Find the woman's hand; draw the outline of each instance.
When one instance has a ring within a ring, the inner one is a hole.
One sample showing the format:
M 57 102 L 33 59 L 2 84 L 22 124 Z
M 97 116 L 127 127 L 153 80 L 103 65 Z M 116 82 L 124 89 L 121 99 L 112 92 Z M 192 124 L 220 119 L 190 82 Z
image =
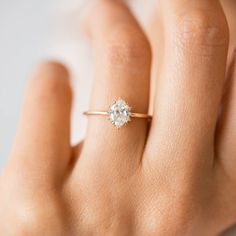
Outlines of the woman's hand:
M 232 64 L 229 84 L 230 92 L 224 95 L 226 63 L 228 48 L 228 27 L 222 8 L 218 1 L 204 0 L 192 1 L 170 0 L 161 0 L 160 25 L 161 29 L 160 40 L 156 42 L 159 48 L 159 68 L 154 74 L 156 86 L 154 103 L 151 108 L 149 101 L 149 85 L 151 65 L 151 50 L 147 39 L 129 10 L 119 1 L 100 0 L 90 15 L 87 27 L 93 43 L 96 65 L 94 87 L 91 99 L 91 110 L 106 110 L 112 101 L 120 97 L 125 99 L 137 112 L 146 113 L 150 110 L 154 110 L 150 129 L 146 120 L 133 119 L 127 126 L 117 130 L 103 117 L 89 116 L 87 135 L 83 143 L 74 148 L 70 148 L 70 114 L 72 98 L 67 69 L 57 63 L 47 63 L 40 66 L 35 73 L 27 91 L 19 127 L 9 160 L 0 179 L 0 235 L 8 236 L 17 235 L 145 235 L 216 235 L 236 220 L 236 148 L 236 97 L 235 68 Z

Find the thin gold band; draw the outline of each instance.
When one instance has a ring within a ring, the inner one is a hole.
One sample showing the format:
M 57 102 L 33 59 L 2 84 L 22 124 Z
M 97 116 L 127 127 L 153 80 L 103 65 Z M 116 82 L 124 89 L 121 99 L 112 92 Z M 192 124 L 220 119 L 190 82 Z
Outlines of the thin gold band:
M 109 113 L 104 111 L 87 111 L 82 114 L 89 116 L 92 115 L 94 115 L 109 116 Z M 132 111 L 130 117 L 137 118 L 150 119 L 153 118 L 149 115 L 140 113 L 132 113 Z

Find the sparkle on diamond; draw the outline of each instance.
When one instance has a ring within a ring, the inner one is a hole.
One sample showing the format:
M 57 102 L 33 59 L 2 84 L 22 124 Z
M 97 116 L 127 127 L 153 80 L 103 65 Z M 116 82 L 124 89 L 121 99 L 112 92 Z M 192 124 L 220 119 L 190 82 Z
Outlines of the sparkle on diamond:
M 124 125 L 130 121 L 130 111 L 131 109 L 125 101 L 121 99 L 118 99 L 116 102 L 111 105 L 109 110 L 108 113 L 110 115 L 109 119 L 111 120 L 112 124 L 114 124 L 117 128 L 121 128 Z

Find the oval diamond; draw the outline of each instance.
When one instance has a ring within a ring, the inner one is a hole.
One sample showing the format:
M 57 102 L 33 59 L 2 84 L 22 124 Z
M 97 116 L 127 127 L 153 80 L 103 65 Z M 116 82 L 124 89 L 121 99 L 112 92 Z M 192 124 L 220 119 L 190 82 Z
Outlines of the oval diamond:
M 125 101 L 121 99 L 119 99 L 111 105 L 109 109 L 108 114 L 110 115 L 109 120 L 111 120 L 112 124 L 116 126 L 117 128 L 121 128 L 122 126 L 126 124 L 130 121 L 130 117 L 131 113 L 130 111 L 131 109 Z

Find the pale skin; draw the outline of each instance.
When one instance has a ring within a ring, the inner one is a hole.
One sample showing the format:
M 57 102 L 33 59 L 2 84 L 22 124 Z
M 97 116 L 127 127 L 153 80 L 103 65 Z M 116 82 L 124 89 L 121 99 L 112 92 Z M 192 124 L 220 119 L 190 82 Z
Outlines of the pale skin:
M 133 119 L 128 125 L 118 130 L 103 117 L 89 116 L 87 134 L 84 141 L 76 147 L 70 146 L 70 116 L 72 97 L 68 70 L 62 65 L 55 62 L 44 63 L 37 68 L 27 90 L 15 142 L 12 148 L 11 154 L 0 178 L 0 235 L 8 236 L 43 235 L 47 236 L 70 235 L 146 235 L 175 235 L 208 236 L 216 235 L 236 221 L 236 80 L 233 52 L 229 50 L 229 23 L 218 0 L 200 0 L 196 1 L 166 0 L 160 1 L 161 12 L 158 16 L 158 28 L 148 39 L 127 7 L 119 1 L 100 0 L 91 11 L 85 25 L 94 50 L 94 58 L 96 64 L 94 86 L 91 98 L 90 110 L 106 110 L 115 99 L 122 97 L 130 104 L 135 112 L 146 113 L 153 110 L 153 117 L 150 126 L 146 120 Z M 150 103 L 150 77 L 153 77 L 152 98 Z

